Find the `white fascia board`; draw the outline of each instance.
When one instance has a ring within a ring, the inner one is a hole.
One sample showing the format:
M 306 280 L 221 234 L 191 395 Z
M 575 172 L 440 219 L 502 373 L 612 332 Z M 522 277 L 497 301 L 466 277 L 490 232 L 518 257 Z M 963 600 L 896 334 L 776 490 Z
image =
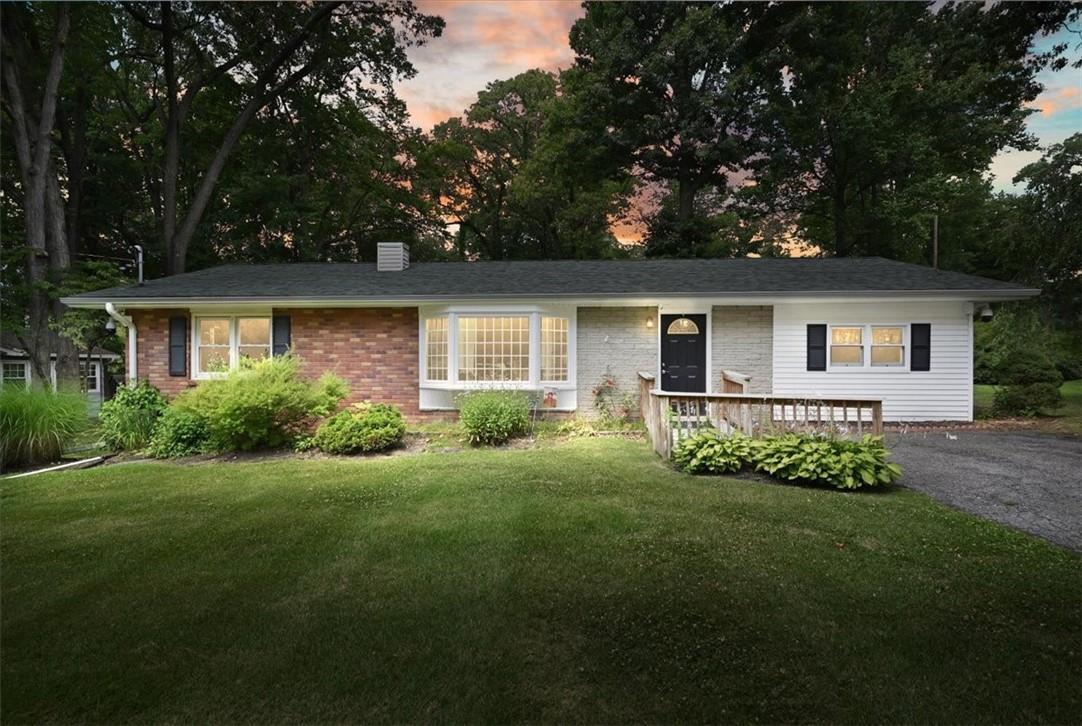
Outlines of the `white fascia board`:
M 63 298 L 61 302 L 75 309 L 102 309 L 109 301 L 119 309 L 164 308 L 236 309 L 240 306 L 257 306 L 276 308 L 375 307 L 415 307 L 421 305 L 470 305 L 483 306 L 536 304 L 543 305 L 559 304 L 579 306 L 626 306 L 671 305 L 683 302 L 701 305 L 753 305 L 819 302 L 861 302 L 869 300 L 880 302 L 931 301 L 951 301 L 960 300 L 978 303 L 1017 300 L 1037 296 L 1041 292 L 1036 289 L 1001 290 L 868 291 L 847 293 L 825 292 L 781 293 L 777 292 L 692 295 L 684 293 L 637 295 L 614 294 L 596 295 L 550 295 L 526 294 L 507 296 L 460 298 L 444 295 L 421 295 L 392 298 L 349 296 L 270 298 L 265 297 L 179 298 Z

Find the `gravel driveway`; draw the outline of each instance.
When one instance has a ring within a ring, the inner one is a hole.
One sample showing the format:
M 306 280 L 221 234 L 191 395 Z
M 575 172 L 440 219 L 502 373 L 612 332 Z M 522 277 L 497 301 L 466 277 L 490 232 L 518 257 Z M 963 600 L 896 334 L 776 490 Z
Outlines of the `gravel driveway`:
M 1082 441 L 1045 434 L 991 431 L 939 431 L 888 435 L 887 440 L 895 459 L 903 468 L 902 485 L 925 493 L 942 502 L 985 518 L 1006 524 L 1054 542 L 1077 552 L 1082 552 Z

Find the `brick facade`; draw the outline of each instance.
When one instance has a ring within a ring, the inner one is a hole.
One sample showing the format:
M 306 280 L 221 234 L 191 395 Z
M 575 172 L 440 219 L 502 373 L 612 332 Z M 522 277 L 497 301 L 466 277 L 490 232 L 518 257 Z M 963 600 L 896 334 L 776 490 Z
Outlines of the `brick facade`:
M 638 371 L 657 373 L 658 335 L 656 327 L 647 327 L 647 321 L 656 318 L 657 308 L 652 307 L 579 307 L 577 314 L 577 354 L 576 377 L 578 392 L 578 412 L 587 417 L 597 416 L 592 391 L 607 371 L 613 375 L 620 391 L 630 393 L 638 400 L 639 384 Z
M 715 390 L 720 390 L 721 370 L 728 370 L 751 376 L 750 393 L 772 393 L 773 325 L 773 306 L 713 306 L 712 311 L 712 351 L 713 382 Z
M 292 349 L 304 360 L 306 374 L 316 378 L 326 370 L 343 377 L 350 389 L 349 403 L 366 400 L 395 404 L 409 419 L 427 418 L 418 411 L 418 313 L 416 308 L 338 308 L 334 309 L 275 309 L 274 314 L 290 314 Z M 169 318 L 187 311 L 157 309 L 131 311 L 138 333 L 137 372 L 140 379 L 148 380 L 170 397 L 197 384 L 191 378 L 190 336 L 186 348 L 188 376 L 170 377 L 168 362 Z
M 349 402 L 368 400 L 396 405 L 408 419 L 419 419 L 419 367 L 418 312 L 416 308 L 336 308 L 332 309 L 314 309 L 274 310 L 275 314 L 288 314 L 291 318 L 292 350 L 305 361 L 306 372 L 314 378 L 327 370 L 343 377 L 350 389 Z
M 169 317 L 188 314 L 186 310 L 166 309 L 153 309 L 151 310 L 131 310 L 130 314 L 135 324 L 138 336 L 136 368 L 138 379 L 147 380 L 170 398 L 196 384 L 189 376 L 169 376 Z M 191 371 L 191 360 L 190 339 L 191 321 L 189 315 L 189 343 L 186 347 L 186 370 Z

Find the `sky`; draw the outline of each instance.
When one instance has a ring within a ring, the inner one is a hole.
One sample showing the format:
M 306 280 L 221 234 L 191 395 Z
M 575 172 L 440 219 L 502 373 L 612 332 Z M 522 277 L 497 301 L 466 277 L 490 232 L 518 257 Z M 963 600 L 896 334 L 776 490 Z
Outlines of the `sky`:
M 447 22 L 443 36 L 409 52 L 418 75 L 398 85 L 398 91 L 408 106 L 415 125 L 428 130 L 441 121 L 464 112 L 488 82 L 505 79 L 535 67 L 553 71 L 571 66 L 574 56 L 568 44 L 568 32 L 574 20 L 585 13 L 578 0 L 417 0 L 416 4 L 423 12 L 440 15 Z M 1044 147 L 1082 130 L 1082 70 L 1069 68 L 1056 72 L 1046 70 L 1038 77 L 1046 88 L 1033 105 L 1038 111 L 1028 121 L 1029 129 Z M 993 186 L 1001 190 L 1013 189 L 1012 179 L 1019 169 L 1040 157 L 1040 152 L 1003 151 L 992 163 Z M 1069 42 L 1073 58 L 1082 55 L 1079 37 L 1063 31 L 1038 43 L 1038 49 L 1059 42 Z

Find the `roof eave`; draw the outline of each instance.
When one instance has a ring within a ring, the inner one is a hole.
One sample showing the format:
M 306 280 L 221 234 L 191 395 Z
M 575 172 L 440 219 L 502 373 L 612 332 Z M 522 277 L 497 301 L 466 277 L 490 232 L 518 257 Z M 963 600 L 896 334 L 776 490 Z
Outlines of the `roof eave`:
M 436 303 L 444 304 L 463 301 L 506 300 L 536 300 L 578 302 L 656 299 L 755 299 L 760 300 L 775 299 L 786 300 L 810 298 L 834 299 L 851 298 L 960 299 L 975 302 L 990 302 L 1019 300 L 1038 296 L 1041 290 L 1030 288 L 1005 289 L 919 290 L 815 291 L 769 291 L 698 293 L 676 292 L 596 293 L 588 294 L 538 293 L 466 295 L 334 296 L 196 296 L 97 297 L 83 296 L 62 298 L 61 302 L 70 307 L 80 309 L 98 309 L 109 303 L 123 307 L 150 307 L 171 308 L 197 306 L 242 305 L 262 305 L 276 307 L 299 307 L 330 304 L 403 306 Z

